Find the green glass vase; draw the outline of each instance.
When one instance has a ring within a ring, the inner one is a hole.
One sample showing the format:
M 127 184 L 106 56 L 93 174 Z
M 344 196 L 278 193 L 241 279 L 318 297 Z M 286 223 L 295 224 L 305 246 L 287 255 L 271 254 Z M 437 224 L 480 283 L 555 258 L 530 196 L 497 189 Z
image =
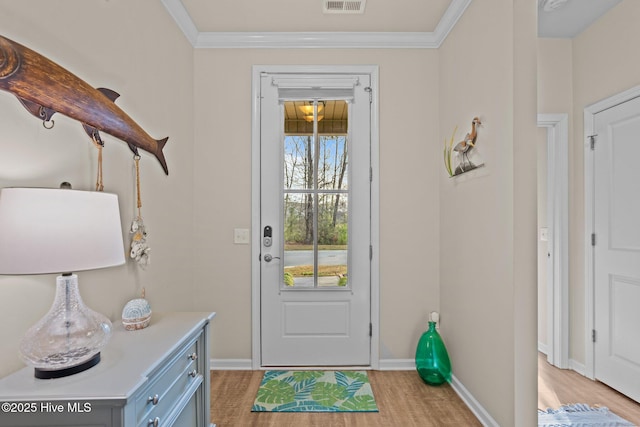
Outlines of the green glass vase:
M 415 359 L 417 371 L 424 382 L 431 385 L 438 385 L 451 381 L 451 365 L 447 350 L 443 341 L 436 329 L 436 321 L 429 321 L 429 327 L 427 331 L 422 334 L 417 346 Z

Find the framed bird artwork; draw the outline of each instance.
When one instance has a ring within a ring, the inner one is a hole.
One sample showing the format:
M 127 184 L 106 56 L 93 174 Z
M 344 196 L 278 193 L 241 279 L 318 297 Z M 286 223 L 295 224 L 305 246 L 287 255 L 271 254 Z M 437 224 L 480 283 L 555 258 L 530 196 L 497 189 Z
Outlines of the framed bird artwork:
M 484 164 L 478 153 L 477 146 L 478 130 L 482 123 L 478 117 L 474 117 L 471 123 L 471 131 L 466 134 L 462 141 L 455 143 L 455 139 L 456 127 L 448 143 L 445 139 L 444 150 L 444 159 L 445 167 L 450 177 L 456 176 L 470 171 L 484 165 Z

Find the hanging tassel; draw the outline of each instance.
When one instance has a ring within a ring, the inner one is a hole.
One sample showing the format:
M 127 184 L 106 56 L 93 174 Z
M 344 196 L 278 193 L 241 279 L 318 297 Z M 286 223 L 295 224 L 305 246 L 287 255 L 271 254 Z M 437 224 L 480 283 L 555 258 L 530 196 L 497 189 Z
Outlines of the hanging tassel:
M 137 199 L 137 203 L 138 217 L 141 217 L 141 209 L 142 205 L 141 198 L 140 173 L 140 168 L 139 166 L 140 156 L 135 154 L 134 159 L 136 171 L 136 185 Z
M 96 191 L 100 191 L 100 192 L 104 190 L 103 179 L 102 161 L 103 155 L 102 157 L 102 152 L 104 145 L 100 139 L 94 134 L 92 138 L 94 144 L 98 150 L 97 170 L 96 187 Z
M 137 206 L 138 215 L 132 222 L 130 233 L 133 233 L 131 245 L 130 257 L 138 262 L 142 267 L 146 267 L 150 262 L 150 248 L 146 242 L 147 234 L 142 217 L 141 212 L 142 203 L 141 198 L 140 172 L 139 165 L 140 156 L 136 155 L 134 157 L 136 172 L 136 184 Z

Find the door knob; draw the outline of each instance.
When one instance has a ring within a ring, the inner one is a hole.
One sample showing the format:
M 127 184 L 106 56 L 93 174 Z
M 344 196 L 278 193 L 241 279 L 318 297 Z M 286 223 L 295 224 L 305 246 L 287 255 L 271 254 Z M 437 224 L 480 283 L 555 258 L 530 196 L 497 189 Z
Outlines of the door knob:
M 266 254 L 264 255 L 264 259 L 266 262 L 270 262 L 274 259 L 280 259 L 280 257 L 274 257 L 270 254 Z

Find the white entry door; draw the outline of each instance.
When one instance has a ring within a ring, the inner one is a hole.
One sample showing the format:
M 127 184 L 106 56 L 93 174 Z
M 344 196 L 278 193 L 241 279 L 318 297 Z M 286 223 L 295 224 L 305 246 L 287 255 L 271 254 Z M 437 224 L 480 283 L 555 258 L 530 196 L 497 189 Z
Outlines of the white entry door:
M 261 358 L 262 366 L 308 366 L 369 365 L 371 361 L 371 286 L 370 247 L 371 243 L 370 164 L 370 75 L 300 75 L 263 73 L 260 84 L 260 174 L 261 252 L 260 256 Z
M 640 166 L 640 98 L 636 98 L 596 114 L 594 126 L 597 137 L 594 150 L 594 223 L 595 235 L 594 258 L 595 298 L 595 378 L 640 402 Z

